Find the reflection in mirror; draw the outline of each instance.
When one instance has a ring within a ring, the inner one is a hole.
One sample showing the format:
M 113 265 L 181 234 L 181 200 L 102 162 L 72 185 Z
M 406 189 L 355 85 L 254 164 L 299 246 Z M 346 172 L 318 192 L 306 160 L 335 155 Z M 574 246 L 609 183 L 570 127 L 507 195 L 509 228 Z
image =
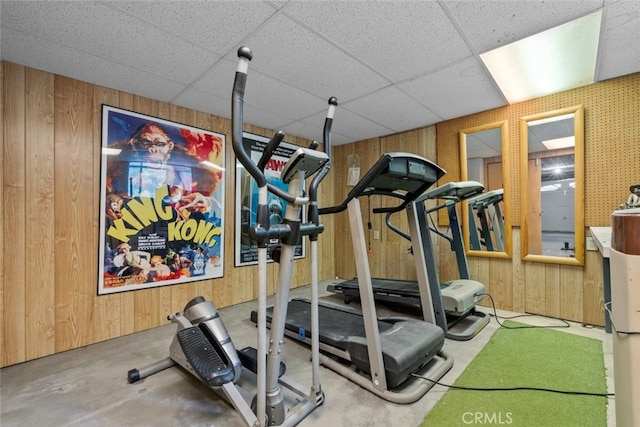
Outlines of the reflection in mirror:
M 503 189 L 498 189 L 485 192 L 468 201 L 469 229 L 469 246 L 471 250 L 482 250 L 504 252 L 504 218 L 502 214 L 503 206 L 504 193 Z
M 522 182 L 521 195 L 522 255 L 524 260 L 582 265 L 584 256 L 584 168 L 584 142 L 583 107 L 579 106 L 521 118 L 521 172 Z
M 505 208 L 507 195 L 503 188 L 508 167 L 507 122 L 503 121 L 460 131 L 461 179 L 466 180 L 478 181 L 484 185 L 485 192 L 462 203 L 462 219 L 464 240 L 468 255 L 509 258 L 511 254 L 511 231 L 510 222 Z

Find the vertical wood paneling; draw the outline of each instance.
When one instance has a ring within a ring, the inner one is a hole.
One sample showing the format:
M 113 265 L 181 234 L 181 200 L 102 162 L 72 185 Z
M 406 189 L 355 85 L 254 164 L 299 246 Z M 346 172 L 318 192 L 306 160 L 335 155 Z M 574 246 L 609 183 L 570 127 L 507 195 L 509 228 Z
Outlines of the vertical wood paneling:
M 25 335 L 26 339 L 26 357 L 30 359 L 55 353 L 55 338 L 54 334 L 55 322 L 54 308 L 55 302 L 55 252 L 54 171 L 54 79 L 52 74 L 26 68 L 25 73 L 25 119 L 28 124 L 25 128 L 25 168 L 28 174 L 25 183 L 25 199 L 26 225 L 25 229 L 26 271 L 25 287 L 26 309 Z
M 588 324 L 601 325 L 605 325 L 604 302 L 602 256 L 601 252 L 593 251 L 587 251 L 585 258 L 585 265 L 583 283 L 583 305 L 582 309 L 583 315 L 583 322 Z
M 334 225 L 335 215 L 326 215 L 320 218 L 320 222 L 324 225 L 324 231 L 319 237 L 318 243 L 319 263 L 319 277 L 328 278 L 335 276 L 335 270 L 334 241 L 336 237 Z M 329 172 L 320 185 L 318 197 L 318 207 L 332 206 L 338 201 L 334 199 L 335 178 L 336 174 L 335 169 L 336 161 L 334 148 L 330 154 L 332 165 Z M 323 151 L 325 145 L 321 145 Z
M 25 153 L 25 76 L 24 67 L 4 62 L 3 78 L 4 114 L 3 131 L 5 143 L 3 153 L 3 204 L 4 220 L 2 225 L 4 237 L 2 241 L 3 251 L 11 256 L 11 261 L 4 263 L 3 309 L 3 332 L 2 359 L 3 365 L 18 363 L 26 359 L 25 336 L 25 320 L 26 316 L 25 299 L 25 262 L 26 258 L 25 243 L 25 184 L 26 176 Z
M 546 304 L 545 271 L 545 265 L 538 263 L 526 263 L 523 268 L 526 293 L 526 313 L 545 314 Z
M 545 305 L 543 313 L 553 317 L 560 317 L 560 265 L 547 265 L 544 269 L 544 285 L 545 299 L 544 297 Z
M 488 264 L 489 272 L 487 282 L 491 287 L 491 294 L 494 299 L 496 305 L 504 309 L 512 310 L 512 292 L 513 288 L 512 283 L 512 276 L 504 273 L 505 271 L 509 271 L 511 268 L 511 260 L 497 259 L 490 263 L 483 263 Z
M 352 187 L 346 186 L 349 166 L 348 160 L 351 155 L 359 157 L 360 174 L 361 178 L 383 153 L 402 151 L 414 153 L 434 160 L 436 155 L 436 141 L 435 126 L 358 142 L 335 148 L 334 187 L 335 203 L 342 202 Z M 372 276 L 409 280 L 416 280 L 415 261 L 409 251 L 411 243 L 386 227 L 384 214 L 374 214 L 370 211 L 377 206 L 391 205 L 395 202 L 376 195 L 370 198 L 362 198 L 360 202 L 367 244 L 371 249 L 369 260 Z M 345 212 L 334 215 L 334 234 L 341 237 L 335 240 L 335 254 L 339 254 L 335 259 L 335 270 L 338 277 L 350 279 L 356 275 L 351 236 L 347 214 Z M 398 212 L 391 217 L 392 224 L 408 232 L 408 224 L 405 212 Z M 379 233 L 380 239 L 374 239 L 374 232 Z M 435 245 L 436 257 L 440 245 Z M 366 225 L 371 221 L 371 231 Z M 434 237 L 435 244 L 441 243 Z
M 348 218 L 346 212 L 343 212 L 331 215 L 334 219 L 335 226 L 334 231 L 337 237 L 334 241 L 333 253 L 340 255 L 335 258 L 335 272 L 336 276 L 341 278 L 350 279 L 355 276 L 355 263 L 353 255 L 353 248 L 351 240 Z M 354 149 L 357 144 L 346 145 L 335 147 L 333 151 L 335 159 L 333 163 L 335 204 L 341 203 L 346 197 L 351 187 L 347 187 L 348 173 L 348 162 L 349 156 L 355 154 Z
M 5 281 L 4 258 L 4 226 L 5 222 L 4 207 L 4 174 L 0 171 L 0 260 L 0 309 L 3 313 L 0 313 L 0 319 L 5 325 L 4 312 L 4 293 Z M 0 119 L 2 122 L 2 131 L 0 131 L 0 166 L 4 171 L 4 130 L 7 124 L 4 120 L 4 64 L 0 61 Z M 0 327 L 0 344 L 4 349 L 4 326 Z M 5 366 L 5 353 L 3 349 L 0 353 L 0 366 Z
M 515 311 L 522 312 L 526 311 L 526 290 L 524 270 L 524 266 L 519 255 L 521 252 L 521 238 L 520 227 L 513 229 L 512 234 L 513 252 L 511 278 L 512 282 L 512 297 L 513 304 L 511 309 Z M 487 260 L 482 260 L 486 262 Z
M 55 223 L 56 265 L 55 269 L 56 351 L 63 351 L 93 342 L 93 332 L 92 319 L 93 303 L 96 293 L 96 269 L 85 256 L 97 250 L 93 237 L 89 236 L 86 230 L 92 223 L 92 218 L 96 208 L 93 204 L 94 197 L 93 172 L 92 127 L 93 87 L 89 84 L 56 75 L 55 82 Z
M 476 275 L 471 278 L 477 280 L 486 285 L 487 292 L 493 295 L 497 286 L 498 285 L 490 280 L 490 263 L 480 262 L 477 264 Z
M 451 249 L 450 243 L 439 236 L 434 236 L 432 233 L 432 241 L 434 244 L 435 253 L 439 253 L 438 258 L 438 273 L 441 282 L 444 282 L 460 278 L 460 274 L 455 254 Z M 450 235 L 450 230 L 445 227 L 440 227 L 440 232 Z M 435 215 L 432 220 L 436 221 Z
M 560 266 L 559 291 L 559 315 L 558 317 L 578 322 L 582 322 L 584 317 L 583 312 L 583 302 L 584 294 L 583 285 L 584 281 L 583 276 L 584 270 L 580 267 L 563 265 Z
M 100 183 L 101 163 L 102 157 L 101 153 L 102 117 L 102 105 L 118 106 L 119 102 L 119 91 L 98 86 L 94 86 L 93 101 L 93 140 L 91 145 L 93 149 L 94 193 L 93 206 L 100 206 Z M 94 313 L 93 331 L 96 342 L 114 338 L 121 335 L 121 304 L 123 297 L 123 293 L 115 293 L 95 297 L 94 305 Z M 93 216 L 96 223 L 95 229 L 98 230 L 99 224 L 99 212 L 97 208 Z M 96 247 L 98 249 L 99 239 L 96 232 Z M 97 278 L 97 262 L 101 262 L 97 259 L 97 252 L 96 255 L 96 280 Z

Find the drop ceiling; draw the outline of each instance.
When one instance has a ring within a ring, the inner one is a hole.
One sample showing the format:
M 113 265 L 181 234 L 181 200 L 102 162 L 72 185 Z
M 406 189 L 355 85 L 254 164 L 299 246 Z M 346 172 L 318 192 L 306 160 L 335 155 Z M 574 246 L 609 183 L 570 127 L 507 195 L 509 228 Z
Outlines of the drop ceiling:
M 245 122 L 312 139 L 321 139 L 328 97 L 336 96 L 341 103 L 335 115 L 333 142 L 337 145 L 387 135 L 506 105 L 506 100 L 479 59 L 480 54 L 602 9 L 602 23 L 595 78 L 596 82 L 640 71 L 640 2 L 632 0 L 538 1 L 113 1 L 1 1 L 0 58 L 7 61 L 228 118 L 231 110 L 230 98 L 238 47 L 246 44 L 253 52 L 245 98 Z

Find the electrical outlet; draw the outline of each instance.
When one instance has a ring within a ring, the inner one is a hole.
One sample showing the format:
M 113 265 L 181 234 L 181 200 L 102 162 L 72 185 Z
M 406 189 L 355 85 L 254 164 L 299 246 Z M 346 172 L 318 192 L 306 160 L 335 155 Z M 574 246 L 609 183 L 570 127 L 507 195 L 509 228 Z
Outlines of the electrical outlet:
M 593 237 L 591 236 L 587 236 L 586 239 L 586 250 L 589 251 L 596 251 L 599 249 L 598 248 Z
M 376 230 L 374 230 L 373 233 L 373 239 L 375 240 L 379 240 L 380 238 L 380 232 Z

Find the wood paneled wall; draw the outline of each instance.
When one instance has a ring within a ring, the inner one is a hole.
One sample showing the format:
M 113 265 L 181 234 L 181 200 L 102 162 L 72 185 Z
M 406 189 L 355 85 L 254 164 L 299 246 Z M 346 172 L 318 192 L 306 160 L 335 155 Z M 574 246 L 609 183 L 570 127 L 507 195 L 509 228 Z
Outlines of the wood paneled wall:
M 611 226 L 610 213 L 628 197 L 630 185 L 640 182 L 640 75 L 636 73 L 557 94 L 443 122 L 437 125 L 438 161 L 449 173 L 444 177 L 443 182 L 460 179 L 460 166 L 458 136 L 460 131 L 487 123 L 505 120 L 509 122 L 509 143 L 511 156 L 507 165 L 509 179 L 505 186 L 509 192 L 507 211 L 515 228 L 513 234 L 513 257 L 509 260 L 486 258 L 470 258 L 471 276 L 484 283 L 500 308 L 542 314 L 597 325 L 604 325 L 602 278 L 602 259 L 598 252 L 586 252 L 585 267 L 566 266 L 522 261 L 520 257 L 520 181 L 519 168 L 520 150 L 519 117 L 576 105 L 585 105 L 585 223 L 587 236 L 589 226 Z M 441 251 L 441 266 L 446 263 L 445 252 Z M 445 279 L 454 273 L 442 268 Z
M 334 148 L 335 168 L 335 197 L 338 202 L 344 200 L 351 189 L 347 184 L 349 155 L 358 157 L 362 176 L 378 160 L 383 153 L 403 151 L 420 155 L 436 162 L 436 126 L 432 126 L 388 136 L 370 139 Z M 360 201 L 364 225 L 371 221 L 371 230 L 365 230 L 371 251 L 369 258 L 372 277 L 387 277 L 399 279 L 417 280 L 412 256 L 409 251 L 411 244 L 385 226 L 385 215 L 370 213 L 373 208 L 383 206 L 385 199 L 377 195 Z M 336 236 L 342 236 L 335 241 L 336 265 L 336 276 L 349 279 L 356 275 L 348 220 L 346 212 L 336 215 L 335 230 Z M 393 223 L 402 229 L 409 230 L 405 212 L 400 212 L 393 215 Z M 379 233 L 380 239 L 374 239 L 374 231 Z M 335 120 L 339 120 L 337 113 Z
M 200 294 L 224 307 L 257 298 L 256 267 L 233 268 L 234 166 L 229 120 L 192 110 L 9 63 L 1 63 L 0 112 L 4 129 L 0 135 L 1 182 L 0 245 L 1 367 L 98 342 L 164 324 L 168 313 L 179 310 L 192 297 Z M 226 134 L 226 160 L 225 259 L 224 278 L 102 296 L 97 296 L 100 144 L 101 104 L 106 104 Z M 343 200 L 351 187 L 347 187 L 348 155 L 358 155 L 362 174 L 386 151 L 407 151 L 435 160 L 449 172 L 440 183 L 459 179 L 458 131 L 503 119 L 510 121 L 509 208 L 514 225 L 512 259 L 470 258 L 472 277 L 485 283 L 499 308 L 543 314 L 598 325 L 604 324 L 601 259 L 597 252 L 587 252 L 584 267 L 563 266 L 520 261 L 518 158 L 519 148 L 518 117 L 576 104 L 585 105 L 586 183 L 586 226 L 608 226 L 611 211 L 628 197 L 628 185 L 639 181 L 640 148 L 640 74 L 634 74 L 532 101 L 452 120 L 432 126 L 337 147 L 333 149 L 333 167 L 321 189 L 320 206 L 328 206 Z M 373 198 L 361 201 L 365 224 L 370 220 L 371 267 L 373 276 L 416 279 L 408 242 L 386 229 L 382 215 L 369 215 L 369 210 L 382 202 Z M 346 212 L 322 218 L 327 229 L 320 240 L 320 279 L 356 275 Z M 456 278 L 455 265 L 448 245 L 434 239 L 438 246 L 440 279 Z M 294 271 L 294 286 L 310 283 L 309 258 L 297 262 Z M 276 266 L 269 265 L 269 292 L 274 290 Z M 273 131 L 247 125 L 246 131 L 269 136 Z M 406 217 L 396 213 L 393 221 L 405 228 Z M 288 137 L 289 142 L 305 145 L 310 141 Z M 380 239 L 374 239 L 374 230 L 379 232 Z
M 3 207 L 0 211 L 0 304 L 2 308 L 1 347 L 1 367 L 125 335 L 164 324 L 168 313 L 181 310 L 187 301 L 198 294 L 212 299 L 220 308 L 257 298 L 257 266 L 234 268 L 235 163 L 231 142 L 231 120 L 17 65 L 3 62 L 0 70 L 2 81 L 0 98 L 3 128 L 0 138 L 2 167 L 0 191 Z M 223 278 L 101 296 L 97 296 L 101 126 L 101 104 L 106 104 L 226 134 L 225 266 Z M 319 240 L 320 279 L 334 277 L 333 246 L 327 242 L 334 241 L 333 218 L 323 218 L 326 230 Z M 297 261 L 294 268 L 294 287 L 310 283 L 309 261 L 308 257 Z M 319 196 L 321 204 L 333 204 L 333 171 L 323 182 Z M 269 294 L 274 290 L 277 269 L 275 265 L 269 265 Z M 271 137 L 272 130 L 249 126 L 244 130 Z M 310 141 L 288 136 L 286 141 L 307 146 Z

